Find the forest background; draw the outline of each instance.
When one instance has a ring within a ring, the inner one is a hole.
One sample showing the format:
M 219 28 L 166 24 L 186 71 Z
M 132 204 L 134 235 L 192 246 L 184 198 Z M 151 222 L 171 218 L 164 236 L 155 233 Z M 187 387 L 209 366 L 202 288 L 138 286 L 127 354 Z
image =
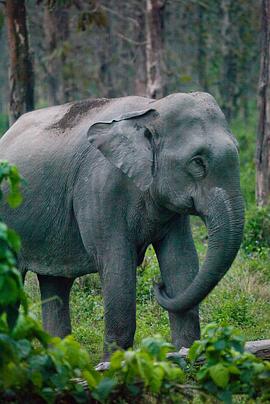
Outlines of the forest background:
M 267 2 L 270 19 L 269 2 L 253 0 L 128 0 L 73 1 L 65 0 L 7 0 L 0 2 L 0 131 L 1 135 L 20 114 L 28 110 L 88 98 L 140 95 L 158 98 L 174 92 L 206 91 L 214 95 L 224 112 L 239 143 L 241 164 L 241 181 L 247 210 L 245 235 L 242 248 L 232 268 L 219 285 L 202 304 L 201 317 L 203 325 L 213 321 L 220 323 L 226 322 L 240 328 L 248 340 L 270 338 L 270 265 L 269 261 L 270 243 L 270 211 L 268 201 L 261 197 L 257 187 L 257 204 L 256 199 L 256 165 L 261 144 L 259 119 L 264 90 L 261 86 L 260 62 L 264 60 L 264 7 Z M 98 277 L 88 276 L 76 281 L 72 293 L 72 313 L 74 336 L 90 350 L 93 363 L 97 362 L 102 350 L 103 313 L 101 291 Z M 150 247 L 143 265 L 138 272 L 137 344 L 146 336 L 159 333 L 169 340 L 169 329 L 167 315 L 155 302 L 152 291 L 152 281 L 159 276 L 156 259 Z M 200 258 L 203 259 L 207 244 L 207 233 L 196 217 L 193 221 L 193 232 Z M 32 309 L 40 319 L 40 301 L 35 276 L 29 273 L 25 287 L 32 300 Z M 24 47 L 12 46 L 12 29 L 16 39 L 15 21 L 23 26 Z

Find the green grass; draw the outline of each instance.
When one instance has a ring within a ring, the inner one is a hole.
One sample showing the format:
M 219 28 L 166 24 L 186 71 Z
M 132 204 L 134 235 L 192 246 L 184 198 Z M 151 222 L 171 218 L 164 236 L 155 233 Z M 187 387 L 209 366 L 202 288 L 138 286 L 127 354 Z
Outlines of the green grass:
M 201 325 L 214 321 L 221 323 L 226 322 L 239 328 L 247 340 L 270 338 L 270 332 L 270 246 L 259 249 L 257 245 L 256 251 L 249 253 L 241 249 L 231 269 L 220 283 L 201 305 Z M 102 352 L 104 321 L 100 283 L 97 275 L 89 275 L 75 282 L 71 296 L 72 321 L 74 334 L 77 340 L 89 350 L 93 364 L 97 363 L 101 357 Z M 144 337 L 160 334 L 168 340 L 170 339 L 169 325 L 167 313 L 159 307 L 154 298 L 152 290 L 152 281 L 160 276 L 157 261 L 152 248 L 149 248 L 144 263 L 138 271 L 137 294 L 137 330 L 134 344 L 139 345 Z M 240 144 L 241 168 L 241 184 L 249 213 L 248 217 L 253 217 L 254 205 L 255 170 L 254 161 L 256 122 L 255 114 L 249 124 L 245 126 L 239 121 L 234 122 L 232 126 Z M 193 218 L 192 221 L 194 237 L 200 261 L 204 258 L 207 246 L 207 235 L 205 227 L 198 218 Z M 40 300 L 35 274 L 29 274 L 27 278 L 26 289 L 31 298 L 34 313 L 40 318 Z M 249 235 L 248 242 L 257 244 L 257 240 Z M 250 223 L 255 227 L 260 225 L 260 220 Z M 246 251 L 253 251 L 252 247 Z

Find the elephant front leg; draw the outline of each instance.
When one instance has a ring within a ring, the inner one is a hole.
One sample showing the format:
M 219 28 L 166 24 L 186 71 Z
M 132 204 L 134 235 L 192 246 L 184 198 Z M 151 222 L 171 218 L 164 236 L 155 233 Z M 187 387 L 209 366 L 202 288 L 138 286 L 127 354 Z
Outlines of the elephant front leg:
M 104 361 L 108 360 L 112 352 L 117 348 L 126 349 L 133 346 L 134 335 L 136 328 L 136 261 L 130 257 L 124 259 L 120 257 L 116 258 L 116 262 L 109 261 L 103 269 L 101 276 L 104 304 L 105 325 L 104 348 Z
M 190 284 L 198 271 L 199 267 L 198 259 L 191 232 L 189 218 L 188 216 L 178 216 L 175 220 L 169 232 L 162 241 L 158 242 L 154 247 L 156 252 L 160 267 L 162 279 L 165 285 L 166 293 L 172 297 L 180 294 L 184 292 Z M 195 340 L 200 338 L 199 308 L 196 307 L 183 314 L 173 313 L 169 313 L 172 341 L 175 347 L 179 349 L 182 347 L 189 347 Z

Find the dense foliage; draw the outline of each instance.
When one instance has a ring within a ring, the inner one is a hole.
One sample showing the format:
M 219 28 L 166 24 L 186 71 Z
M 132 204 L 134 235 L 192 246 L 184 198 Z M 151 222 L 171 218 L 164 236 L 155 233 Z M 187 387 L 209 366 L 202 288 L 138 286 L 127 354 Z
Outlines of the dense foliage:
M 19 314 L 18 309 L 21 302 L 26 313 L 27 310 L 27 305 L 23 290 L 20 276 L 16 268 L 16 254 L 19 250 L 20 246 L 20 242 L 19 238 L 14 231 L 10 229 L 2 222 L 0 222 L 0 317 L 0 330 L 12 330 L 16 323 Z M 21 197 L 19 189 L 21 179 L 16 167 L 10 165 L 5 161 L 0 163 L 0 185 L 4 180 L 7 181 L 10 187 L 10 191 L 7 200 L 10 206 L 15 207 L 21 202 Z M 3 194 L 0 188 L 0 199 L 3 199 Z
M 189 358 L 193 361 L 198 360 L 203 358 L 205 362 L 196 374 L 196 379 L 203 389 L 227 404 L 231 402 L 233 394 L 244 394 L 251 398 L 261 397 L 261 401 L 270 401 L 270 363 L 261 361 L 252 354 L 244 351 L 244 337 L 239 334 L 232 326 L 218 327 L 214 324 L 209 324 L 203 331 L 201 340 L 194 343 L 189 352 Z

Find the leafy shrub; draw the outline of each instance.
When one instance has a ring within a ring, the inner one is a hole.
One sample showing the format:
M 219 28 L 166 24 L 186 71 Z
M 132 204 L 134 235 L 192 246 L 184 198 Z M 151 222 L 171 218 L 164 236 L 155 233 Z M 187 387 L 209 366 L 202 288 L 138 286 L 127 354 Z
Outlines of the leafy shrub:
M 246 215 L 246 219 L 244 237 L 242 247 L 246 253 L 253 253 L 255 252 L 263 254 L 265 249 L 270 248 L 270 206 L 266 207 L 255 207 L 247 211 Z
M 0 222 L 0 330 L 3 329 L 12 330 L 12 329 L 16 323 L 19 313 L 18 309 L 21 302 L 26 313 L 27 310 L 27 304 L 23 290 L 20 276 L 15 267 L 16 263 L 16 254 L 18 253 L 20 246 L 20 242 L 19 238 L 14 231 L 8 228 L 4 223 Z M 0 185 L 3 181 L 7 181 L 10 187 L 10 191 L 7 197 L 7 201 L 11 207 L 16 207 L 21 202 L 20 187 L 21 178 L 15 166 L 12 166 L 4 161 L 0 163 Z M 3 199 L 3 194 L 0 188 L 0 200 Z
M 181 393 L 179 386 L 184 380 L 184 371 L 172 363 L 166 360 L 166 354 L 174 348 L 171 345 L 163 341 L 159 336 L 155 338 L 147 338 L 142 341 L 142 346 L 135 351 L 118 351 L 114 353 L 111 359 L 110 368 L 108 374 L 110 378 L 117 380 L 117 391 L 125 398 L 139 397 L 142 399 L 147 393 L 151 393 L 151 395 L 160 399 L 163 397 L 169 402 L 175 394 Z
M 252 306 L 251 301 L 252 297 L 250 297 L 243 293 L 224 293 L 222 304 L 216 307 L 212 314 L 213 321 L 219 323 L 226 323 L 237 326 L 242 326 L 248 324 L 252 326 L 255 322 L 253 314 L 250 309 Z
M 233 394 L 244 394 L 251 398 L 256 398 L 259 396 L 261 400 L 267 402 L 270 398 L 270 363 L 262 360 L 247 352 L 244 352 L 244 339 L 237 330 L 230 326 L 218 326 L 215 324 L 210 324 L 204 328 L 201 340 L 194 343 L 189 352 L 189 359 L 194 362 L 202 358 L 205 362 L 196 374 L 196 378 L 202 389 L 226 403 L 232 403 L 232 398 Z

